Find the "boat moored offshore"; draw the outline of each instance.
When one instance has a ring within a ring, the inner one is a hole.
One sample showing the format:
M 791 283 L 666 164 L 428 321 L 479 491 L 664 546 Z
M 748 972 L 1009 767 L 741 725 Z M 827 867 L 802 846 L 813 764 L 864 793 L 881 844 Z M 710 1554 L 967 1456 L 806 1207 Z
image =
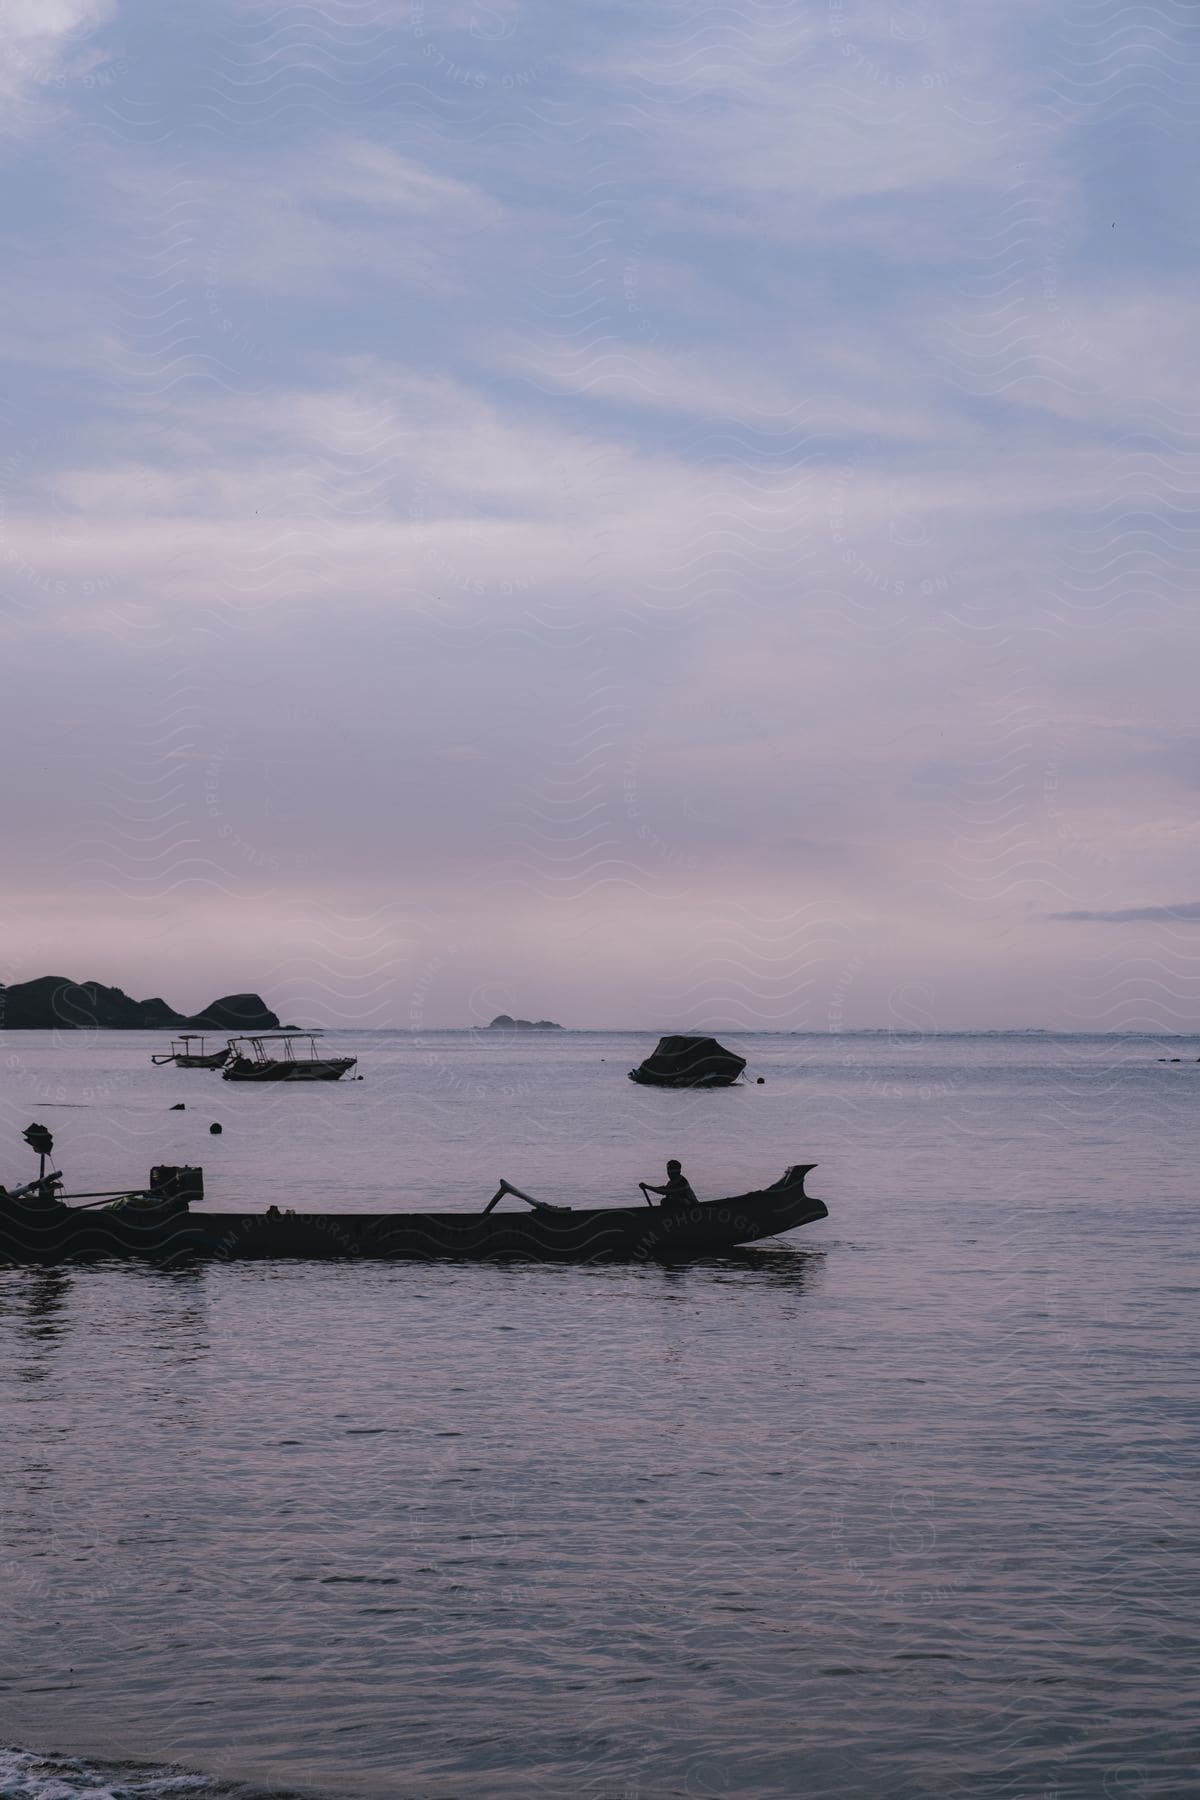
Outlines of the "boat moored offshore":
M 746 1066 L 746 1059 L 727 1049 L 712 1037 L 695 1034 L 673 1034 L 661 1038 L 655 1050 L 635 1069 L 629 1071 L 629 1079 L 641 1085 L 675 1088 L 714 1088 L 731 1086 L 741 1078 Z
M 274 1034 L 229 1039 L 228 1059 L 222 1072 L 225 1080 L 269 1082 L 290 1081 L 336 1081 L 357 1065 L 356 1057 L 324 1057 L 317 1054 L 316 1033 L 283 1032 Z
M 171 1051 L 164 1055 L 152 1055 L 151 1061 L 156 1065 L 171 1063 L 178 1067 L 188 1069 L 214 1069 L 222 1067 L 232 1054 L 229 1045 L 215 1052 L 207 1052 L 205 1037 L 193 1034 L 185 1034 L 172 1040 Z

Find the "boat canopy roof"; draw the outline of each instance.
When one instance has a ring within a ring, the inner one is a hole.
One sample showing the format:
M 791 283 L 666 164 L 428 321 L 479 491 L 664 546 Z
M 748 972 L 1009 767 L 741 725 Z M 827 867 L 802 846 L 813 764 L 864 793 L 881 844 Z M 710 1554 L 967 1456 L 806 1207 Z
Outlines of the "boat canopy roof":
M 320 1031 L 307 1032 L 295 1031 L 270 1034 L 256 1034 L 250 1033 L 228 1039 L 231 1044 L 240 1042 L 263 1043 L 283 1043 L 292 1042 L 298 1039 L 312 1041 L 317 1035 L 322 1035 Z

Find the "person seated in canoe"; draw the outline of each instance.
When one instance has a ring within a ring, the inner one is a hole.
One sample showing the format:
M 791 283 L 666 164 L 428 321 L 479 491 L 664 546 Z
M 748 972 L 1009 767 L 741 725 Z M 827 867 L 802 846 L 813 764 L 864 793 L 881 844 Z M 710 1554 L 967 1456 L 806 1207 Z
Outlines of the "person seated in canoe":
M 681 1164 L 678 1160 L 673 1159 L 667 1162 L 667 1183 L 661 1186 L 644 1183 L 639 1184 L 645 1195 L 656 1194 L 662 1196 L 661 1203 L 663 1209 L 683 1209 L 697 1206 L 699 1202 L 690 1183 L 683 1174 Z

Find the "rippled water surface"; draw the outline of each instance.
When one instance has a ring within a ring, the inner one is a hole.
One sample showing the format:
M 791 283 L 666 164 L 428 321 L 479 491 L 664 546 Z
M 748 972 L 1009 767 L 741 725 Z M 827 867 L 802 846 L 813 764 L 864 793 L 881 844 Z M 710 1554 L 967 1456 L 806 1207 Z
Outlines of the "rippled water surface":
M 771 1246 L 694 1268 L 281 1265 L 0 1271 L 0 1742 L 0 1793 L 29 1800 L 315 1790 L 339 1796 L 1030 1796 L 1185 1796 L 1200 1790 L 1197 1756 L 1197 1130 L 1200 1042 L 1040 1037 L 756 1037 L 740 1041 L 763 1085 L 698 1096 L 636 1089 L 623 1076 L 649 1043 L 605 1034 L 337 1038 L 361 1057 L 362 1082 L 268 1092 L 148 1064 L 158 1038 L 9 1035 L 0 1096 L 0 1177 L 12 1184 L 36 1172 L 19 1130 L 43 1120 L 75 1190 L 140 1183 L 153 1162 L 200 1161 L 213 1205 L 481 1206 L 501 1175 L 551 1200 L 615 1201 L 677 1153 L 703 1198 L 761 1185 L 803 1159 L 830 1219 Z

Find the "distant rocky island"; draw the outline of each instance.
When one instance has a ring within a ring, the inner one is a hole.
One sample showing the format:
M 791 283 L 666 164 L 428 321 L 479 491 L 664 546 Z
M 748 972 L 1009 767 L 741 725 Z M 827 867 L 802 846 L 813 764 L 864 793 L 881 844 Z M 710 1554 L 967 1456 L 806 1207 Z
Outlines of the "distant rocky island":
M 490 1023 L 488 1029 L 505 1030 L 509 1029 L 530 1030 L 562 1030 L 562 1026 L 556 1022 L 544 1019 L 533 1021 L 512 1017 L 506 1014 L 502 1014 L 495 1017 Z
M 159 997 L 136 1001 L 119 989 L 94 982 L 78 983 L 60 976 L 46 976 L 0 988 L 0 1030 L 111 1029 L 137 1030 L 158 1029 L 209 1031 L 231 1035 L 279 1029 L 281 1021 L 257 994 L 231 994 L 215 1000 L 196 1016 L 181 1015 Z

